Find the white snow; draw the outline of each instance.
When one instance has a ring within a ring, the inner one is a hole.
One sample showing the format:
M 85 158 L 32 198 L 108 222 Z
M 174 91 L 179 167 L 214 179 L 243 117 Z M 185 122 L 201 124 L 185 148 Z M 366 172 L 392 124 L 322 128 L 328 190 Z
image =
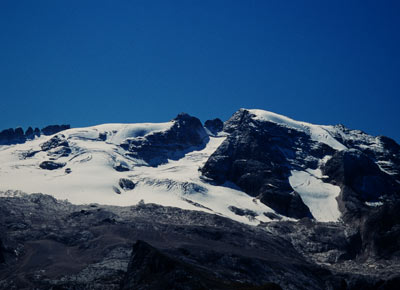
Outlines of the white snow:
M 312 140 L 319 142 L 324 143 L 334 149 L 339 150 L 344 150 L 348 148 L 342 144 L 333 137 L 331 133 L 336 130 L 334 126 L 316 125 L 304 122 L 294 120 L 285 116 L 281 115 L 271 112 L 263 110 L 255 109 L 249 110 L 249 112 L 254 115 L 255 120 L 271 122 L 284 126 L 298 130 L 306 133 L 310 135 Z
M 293 189 L 298 192 L 304 202 L 309 208 L 312 214 L 316 220 L 324 222 L 338 221 L 340 217 L 340 213 L 336 199 L 340 192 L 340 187 L 328 183 L 324 183 L 321 179 L 322 175 L 320 170 L 311 170 L 309 169 L 305 171 L 299 171 L 295 170 L 291 171 L 291 175 L 289 178 L 289 182 Z
M 168 129 L 174 124 L 172 122 L 157 124 L 108 124 L 84 128 L 71 129 L 58 133 L 65 136 L 69 143 L 72 150 L 71 156 L 58 158 L 55 162 L 66 162 L 66 167 L 55 170 L 43 170 L 38 166 L 42 161 L 50 159 L 46 152 L 40 152 L 31 158 L 23 159 L 20 154 L 29 150 L 40 150 L 40 145 L 54 136 L 44 136 L 28 142 L 11 146 L 0 146 L 0 191 L 19 190 L 28 193 L 38 192 L 51 195 L 58 199 L 67 200 L 74 204 L 87 204 L 94 203 L 124 206 L 134 205 L 142 200 L 146 203 L 154 203 L 166 206 L 173 206 L 193 210 L 198 210 L 221 215 L 244 223 L 256 225 L 261 221 L 265 222 L 271 220 L 263 214 L 274 211 L 265 205 L 241 191 L 229 186 L 218 186 L 207 183 L 201 179 L 199 169 L 224 140 L 226 136 L 211 137 L 207 145 L 203 150 L 190 152 L 179 160 L 171 160 L 167 163 L 156 167 L 147 166 L 143 161 L 127 157 L 124 150 L 117 146 L 127 138 L 141 138 L 147 134 Z M 256 218 L 236 215 L 229 210 L 230 206 L 251 210 L 257 214 Z M 120 178 L 127 178 L 138 184 L 132 191 L 125 191 L 119 187 L 118 182 Z M 186 183 L 191 183 L 204 188 L 203 192 L 186 192 L 182 189 Z M 125 172 L 118 172 L 112 167 L 117 163 L 123 163 L 132 170 Z M 98 139 L 99 133 L 107 133 L 107 138 L 105 142 Z M 112 187 L 117 187 L 122 193 L 116 193 Z M 65 173 L 65 168 L 70 168 L 72 173 Z M 202 206 L 195 206 L 194 203 Z
M 123 141 L 128 138 L 135 138 L 144 136 L 151 133 L 163 131 L 167 130 L 174 124 L 174 120 L 170 122 L 162 123 L 148 123 L 126 124 L 116 124 L 118 123 L 110 124 L 105 124 L 91 127 L 74 129 L 70 129 L 62 132 L 62 134 L 69 136 L 71 138 L 75 137 L 81 139 L 97 139 L 100 133 L 107 133 L 107 142 L 115 144 L 119 144 Z
M 383 202 L 379 201 L 377 202 L 365 202 L 366 205 L 372 207 L 378 207 L 383 205 Z

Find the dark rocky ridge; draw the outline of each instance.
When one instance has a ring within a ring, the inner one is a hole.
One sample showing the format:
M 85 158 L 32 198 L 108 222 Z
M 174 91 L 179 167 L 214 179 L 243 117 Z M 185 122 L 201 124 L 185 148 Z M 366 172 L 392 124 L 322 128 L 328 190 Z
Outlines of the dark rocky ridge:
M 212 120 L 208 120 L 204 123 L 204 127 L 208 129 L 211 133 L 215 135 L 222 131 L 223 129 L 224 123 L 218 118 L 216 118 Z
M 51 135 L 55 134 L 64 130 L 70 129 L 70 125 L 50 125 L 41 129 L 37 128 L 33 129 L 31 126 L 24 132 L 22 128 L 18 127 L 15 129 L 11 128 L 0 131 L 0 145 L 9 145 L 14 144 L 23 143 L 28 140 L 34 139 L 36 136 L 45 135 Z
M 336 265 L 344 258 L 346 267 L 355 261 L 366 261 L 370 259 L 388 259 L 398 261 L 399 257 L 400 223 L 399 212 L 400 208 L 399 151 L 400 146 L 390 138 L 370 136 L 360 131 L 348 129 L 342 126 L 335 126 L 331 134 L 349 149 L 338 151 L 324 144 L 312 140 L 309 135 L 290 127 L 280 125 L 276 123 L 256 120 L 248 110 L 239 110 L 224 124 L 224 131 L 229 134 L 226 140 L 211 156 L 202 169 L 203 175 L 217 183 L 222 185 L 227 181 L 233 182 L 250 195 L 258 198 L 281 214 L 297 218 L 310 216 L 300 198 L 291 187 L 288 181 L 291 170 L 300 170 L 321 168 L 324 182 L 338 185 L 341 190 L 337 199 L 344 223 L 338 224 L 336 233 L 330 233 L 329 226 L 325 225 L 311 234 L 313 242 L 305 248 L 301 241 L 296 249 L 317 262 L 326 262 L 326 258 Z M 298 232 L 292 227 L 287 228 L 287 223 L 270 223 L 279 228 L 278 235 L 291 233 L 292 241 L 304 240 L 303 234 L 308 231 L 306 227 Z M 345 284 L 349 287 L 360 287 L 364 289 L 384 289 L 395 282 L 367 285 L 356 279 Z M 315 240 L 326 241 L 323 255 L 319 254 L 321 243 L 315 250 L 311 245 Z M 346 233 L 346 238 L 339 240 L 333 238 L 350 230 L 351 234 Z M 332 156 L 320 168 L 320 160 L 328 156 Z M 373 202 L 379 202 L 375 207 Z M 298 197 L 299 201 L 293 202 Z M 323 256 L 323 261 L 319 260 Z
M 400 164 L 400 146 L 390 138 L 384 137 L 372 137 L 360 131 L 350 130 L 342 126 L 337 126 L 331 135 L 346 146 L 349 150 L 337 151 L 323 143 L 312 140 L 310 135 L 296 129 L 281 125 L 273 122 L 259 121 L 247 110 L 241 109 L 232 116 L 224 125 L 224 131 L 229 134 L 227 138 L 223 143 L 211 156 L 201 170 L 203 175 L 219 184 L 223 184 L 228 181 L 233 182 L 249 195 L 256 197 L 279 213 L 293 218 L 311 217 L 308 207 L 303 203 L 300 197 L 290 185 L 288 179 L 292 170 L 316 169 L 323 158 L 327 156 L 333 156 L 322 168 L 323 173 L 329 177 L 325 181 L 340 186 L 339 208 L 346 219 L 349 215 L 356 216 L 358 221 L 362 214 L 355 213 L 366 206 L 364 202 L 393 199 L 397 201 L 400 197 L 400 182 L 398 171 Z
M 291 187 L 288 180 L 291 168 L 301 168 L 302 163 L 309 167 L 314 168 L 318 166 L 318 160 L 328 153 L 333 153 L 332 149 L 324 144 L 317 144 L 305 133 L 278 125 L 274 123 L 261 123 L 253 119 L 251 114 L 246 110 L 241 110 L 236 113 L 225 124 L 224 131 L 229 133 L 228 137 L 216 151 L 210 157 L 202 169 L 202 174 L 220 184 L 229 181 L 233 182 L 250 195 L 258 198 L 264 203 L 283 215 L 296 218 L 311 217 L 311 213 L 298 194 Z
M 351 130 L 341 125 L 335 126 L 338 127 L 342 133 L 334 135 L 335 138 L 347 147 L 361 151 L 380 166 L 384 170 L 388 171 L 396 180 L 400 181 L 400 145 L 398 144 L 391 138 L 384 136 L 373 137 L 359 130 Z M 380 148 L 376 148 L 378 144 Z
M 322 168 L 323 174 L 327 176 L 326 181 L 341 186 L 341 193 L 338 199 L 338 203 L 344 219 L 349 222 L 354 221 L 358 221 L 364 212 L 368 212 L 368 208 L 364 202 L 384 202 L 400 200 L 400 186 L 395 177 L 384 172 L 378 166 L 368 155 L 358 150 L 352 149 L 351 150 L 341 151 L 334 154 L 326 163 Z
M 286 289 L 359 289 L 360 284 L 367 289 L 392 289 L 398 279 L 399 265 L 393 257 L 384 260 L 376 258 L 363 262 L 356 231 L 341 224 L 317 223 L 306 220 L 299 222 L 276 222 L 256 227 L 248 226 L 215 215 L 149 204 L 125 207 L 91 205 L 77 206 L 40 194 L 0 197 L 0 238 L 3 242 L 4 263 L 0 264 L 0 289 L 197 289 L 279 289 L 276 285 Z M 161 282 L 172 287 L 162 288 Z
M 157 132 L 147 135 L 143 138 L 128 139 L 120 145 L 125 150 L 129 151 L 128 155 L 132 157 L 142 159 L 152 166 L 156 166 L 165 163 L 170 159 L 178 159 L 184 156 L 188 151 L 203 149 L 209 139 L 209 138 L 200 121 L 200 120 L 185 113 L 181 113 L 174 119 L 175 123 L 170 129 L 163 132 Z

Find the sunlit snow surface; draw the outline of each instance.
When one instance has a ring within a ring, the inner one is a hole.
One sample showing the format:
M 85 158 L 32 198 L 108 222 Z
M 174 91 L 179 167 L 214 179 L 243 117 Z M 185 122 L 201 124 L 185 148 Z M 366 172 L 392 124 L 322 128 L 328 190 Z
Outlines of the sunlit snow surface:
M 303 201 L 309 208 L 312 214 L 316 220 L 324 222 L 338 221 L 340 214 L 336 198 L 340 192 L 340 187 L 328 183 L 324 183 L 321 179 L 322 175 L 320 170 L 310 170 L 302 171 L 293 170 L 289 179 L 290 185 L 301 197 Z
M 123 124 L 107 124 L 84 128 L 70 129 L 56 135 L 64 135 L 72 151 L 69 156 L 56 158 L 56 162 L 66 163 L 65 167 L 57 170 L 44 170 L 39 167 L 39 163 L 50 159 L 46 152 L 42 151 L 40 145 L 54 136 L 44 136 L 25 143 L 8 146 L 0 146 L 0 191 L 19 190 L 29 193 L 39 192 L 51 195 L 59 199 L 65 199 L 75 204 L 85 204 L 94 203 L 125 206 L 134 205 L 141 201 L 192 210 L 198 210 L 222 215 L 241 222 L 255 225 L 270 220 L 264 213 L 275 211 L 228 183 L 222 186 L 213 185 L 202 179 L 199 170 L 227 136 L 211 137 L 204 149 L 191 151 L 179 160 L 170 160 L 166 163 L 157 167 L 148 166 L 144 161 L 127 156 L 125 150 L 118 146 L 127 139 L 142 139 L 147 135 L 168 130 L 173 126 L 174 121 L 163 123 Z M 320 170 L 293 171 L 289 181 L 293 189 L 297 191 L 316 219 L 320 221 L 337 221 L 340 216 L 336 199 L 340 191 L 339 187 L 322 182 Z M 310 135 L 313 140 L 327 144 L 338 151 L 347 148 L 333 138 L 330 132 L 335 129 L 330 126 L 321 126 L 295 121 L 284 116 L 261 110 L 249 110 L 256 120 L 273 122 L 302 131 Z M 121 178 L 131 179 L 136 185 L 135 189 L 126 191 L 118 185 Z M 229 210 L 232 206 L 246 211 L 252 214 L 240 216 Z M 119 172 L 114 169 L 116 164 L 122 164 L 131 171 Z M 23 154 L 29 151 L 41 151 L 32 157 L 23 159 Z M 100 134 L 107 136 L 105 141 L 99 138 Z M 66 173 L 64 168 L 70 168 L 71 173 Z
M 167 163 L 156 167 L 147 166 L 143 161 L 127 157 L 124 150 L 118 146 L 122 141 L 128 138 L 141 138 L 146 135 L 154 132 L 167 130 L 174 124 L 172 122 L 157 124 L 109 124 L 85 128 L 71 129 L 58 133 L 64 135 L 69 142 L 72 152 L 68 157 L 60 157 L 55 161 L 67 163 L 65 167 L 57 170 L 43 170 L 38 166 L 42 161 L 50 159 L 46 152 L 39 152 L 34 157 L 23 159 L 21 154 L 29 150 L 40 150 L 40 145 L 53 136 L 43 136 L 32 141 L 11 146 L 0 146 L 0 190 L 6 190 L 13 189 L 31 193 L 39 192 L 52 195 L 59 199 L 66 199 L 75 204 L 85 204 L 94 203 L 125 206 L 134 205 L 142 200 L 146 203 L 155 203 L 167 206 L 176 206 L 184 209 L 197 210 L 219 214 L 244 223 L 253 224 L 271 220 L 263 214 L 274 211 L 257 200 L 231 186 L 216 186 L 203 181 L 200 177 L 199 169 L 222 142 L 227 137 L 211 137 L 206 147 L 200 151 L 192 151 L 179 160 L 171 160 Z M 137 184 L 133 190 L 125 191 L 119 187 L 118 182 L 120 178 L 128 178 Z M 257 217 L 239 216 L 229 210 L 230 206 L 253 211 Z M 123 163 L 132 170 L 124 172 L 118 172 L 112 167 L 117 163 Z M 98 139 L 99 133 L 107 133 L 107 141 L 102 141 Z M 72 173 L 66 174 L 64 168 L 70 168 Z M 119 189 L 121 194 L 115 193 L 115 188 Z
M 304 122 L 297 121 L 282 115 L 267 111 L 255 109 L 247 110 L 256 117 L 254 117 L 255 120 L 272 122 L 277 124 L 298 130 L 306 133 L 310 135 L 312 140 L 319 142 L 324 143 L 333 148 L 337 150 L 344 150 L 348 148 L 332 137 L 331 132 L 336 129 L 332 126 L 316 125 Z

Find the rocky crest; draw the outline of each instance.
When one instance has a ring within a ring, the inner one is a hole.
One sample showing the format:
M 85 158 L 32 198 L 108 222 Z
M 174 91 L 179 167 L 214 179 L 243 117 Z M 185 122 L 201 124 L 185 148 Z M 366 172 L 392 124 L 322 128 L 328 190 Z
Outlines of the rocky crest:
M 156 166 L 165 163 L 170 159 L 177 159 L 181 158 L 190 150 L 198 150 L 204 147 L 209 138 L 200 121 L 200 120 L 185 113 L 181 113 L 177 117 L 173 119 L 174 123 L 172 127 L 168 130 L 163 132 L 157 132 L 147 135 L 142 138 L 127 139 L 121 146 L 124 149 L 130 152 L 128 156 L 141 159 L 145 161 L 152 166 Z
M 216 118 L 212 120 L 208 120 L 204 123 L 204 127 L 209 130 L 211 134 L 216 135 L 220 132 L 223 131 L 224 123 L 218 118 Z
M 289 178 L 292 170 L 317 169 L 324 158 L 330 158 L 321 168 L 324 175 L 328 176 L 324 181 L 341 186 L 341 194 L 339 200 L 340 209 L 343 214 L 350 212 L 355 215 L 352 205 L 357 199 L 357 209 L 365 207 L 365 202 L 371 202 L 390 199 L 398 200 L 400 196 L 400 181 L 398 177 L 399 155 L 399 145 L 389 138 L 383 137 L 373 137 L 359 131 L 349 130 L 342 126 L 338 126 L 328 134 L 332 135 L 345 145 L 347 149 L 339 151 L 322 142 L 315 141 L 311 135 L 295 127 L 287 126 L 278 123 L 259 120 L 248 110 L 241 109 L 232 116 L 224 125 L 224 131 L 229 134 L 227 138 L 217 150 L 210 157 L 202 169 L 202 174 L 221 185 L 228 181 L 233 182 L 250 195 L 256 197 L 279 213 L 294 218 L 310 217 L 311 213 L 298 194 L 289 184 Z M 382 169 L 381 164 L 387 165 Z
M 41 135 L 45 135 L 47 136 L 55 134 L 64 130 L 70 129 L 70 125 L 50 125 L 41 129 L 37 128 L 33 129 L 34 128 L 30 127 L 24 132 L 21 127 L 14 128 L 16 129 L 11 128 L 0 131 L 0 145 L 8 145 L 22 143 L 26 142 L 27 140 L 31 140 Z
M 256 197 L 279 213 L 293 218 L 311 217 L 311 213 L 299 196 L 292 188 L 289 183 L 290 170 L 294 168 L 302 168 L 300 166 L 317 167 L 318 161 L 326 154 L 333 153 L 333 150 L 324 144 L 315 144 L 308 135 L 302 132 L 273 123 L 263 123 L 253 119 L 251 113 L 246 110 L 239 110 L 224 124 L 224 131 L 229 134 L 227 138 L 222 144 L 211 156 L 202 169 L 202 174 L 220 184 L 229 181 L 233 182 L 250 195 Z

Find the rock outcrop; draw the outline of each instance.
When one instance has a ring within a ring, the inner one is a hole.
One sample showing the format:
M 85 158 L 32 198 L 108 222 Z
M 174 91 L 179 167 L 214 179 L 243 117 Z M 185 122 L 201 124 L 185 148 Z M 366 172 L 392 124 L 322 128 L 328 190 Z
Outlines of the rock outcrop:
M 264 120 L 245 109 L 241 109 L 232 116 L 224 125 L 224 131 L 229 135 L 219 148 L 213 153 L 201 170 L 204 176 L 219 184 L 223 184 L 228 181 L 234 183 L 251 196 L 255 197 L 281 214 L 294 218 L 313 217 L 297 191 L 291 187 L 289 180 L 293 170 L 303 171 L 321 169 L 323 177 L 321 181 L 340 186 L 339 208 L 345 219 L 352 216 L 359 220 L 366 205 L 365 202 L 375 202 L 400 199 L 400 181 L 399 177 L 400 155 L 400 145 L 388 137 L 374 137 L 357 130 L 350 130 L 341 125 L 333 126 L 323 126 L 309 125 L 291 120 L 285 122 L 288 118 L 271 114 L 271 120 Z M 316 135 L 312 130 L 318 130 Z
M 131 190 L 133 190 L 135 188 L 135 184 L 132 180 L 125 178 L 121 178 L 118 183 L 120 187 L 126 191 Z
M 53 170 L 61 168 L 65 166 L 67 164 L 58 162 L 50 161 L 44 161 L 40 163 L 39 167 L 43 169 L 49 170 Z
M 37 128 L 33 129 L 30 127 L 24 132 L 21 127 L 6 129 L 0 132 L 0 145 L 8 145 L 22 143 L 27 142 L 25 141 L 33 139 L 37 136 L 44 135 L 51 135 L 55 134 L 64 130 L 70 129 L 70 125 L 51 125 L 41 129 Z
M 224 123 L 218 118 L 216 118 L 212 120 L 208 120 L 204 123 L 204 127 L 208 129 L 214 136 L 223 130 Z
M 128 155 L 135 158 L 142 159 L 150 165 L 155 166 L 165 163 L 170 159 L 178 159 L 185 155 L 188 151 L 204 148 L 209 138 L 200 121 L 200 120 L 185 113 L 181 113 L 173 120 L 174 122 L 173 126 L 168 130 L 161 132 L 157 132 L 138 138 L 128 139 L 120 145 L 122 148 L 129 151 Z

